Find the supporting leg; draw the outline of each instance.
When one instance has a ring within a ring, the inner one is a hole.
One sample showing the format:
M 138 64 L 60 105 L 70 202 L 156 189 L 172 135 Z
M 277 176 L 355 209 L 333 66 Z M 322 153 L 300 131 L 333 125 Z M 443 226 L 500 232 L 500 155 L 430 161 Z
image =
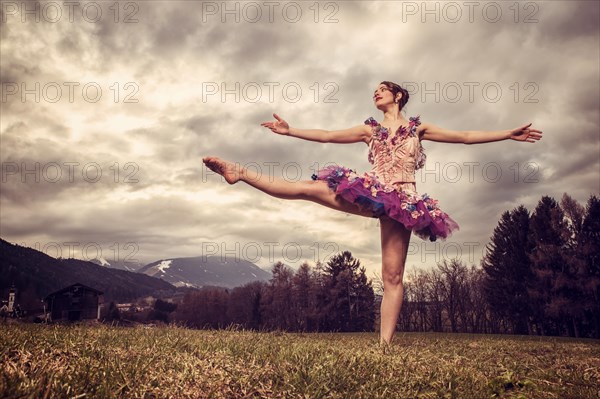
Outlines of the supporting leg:
M 403 281 L 404 268 L 411 234 L 411 230 L 407 229 L 400 223 L 386 216 L 380 219 L 382 255 L 382 277 L 384 285 L 384 293 L 381 305 L 381 313 L 380 344 L 391 344 L 401 309 L 404 292 Z

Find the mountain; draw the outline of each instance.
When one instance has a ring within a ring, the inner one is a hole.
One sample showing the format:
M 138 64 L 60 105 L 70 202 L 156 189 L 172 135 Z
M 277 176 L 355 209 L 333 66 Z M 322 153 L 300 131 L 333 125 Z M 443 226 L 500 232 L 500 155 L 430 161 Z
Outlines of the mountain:
M 178 287 L 186 286 L 199 288 L 209 285 L 230 288 L 243 285 L 250 282 L 259 280 L 266 281 L 271 278 L 271 274 L 248 261 L 242 260 L 221 260 L 222 257 L 200 256 L 196 257 L 176 258 L 160 260 L 149 264 L 138 270 L 139 273 L 143 273 L 150 276 L 157 277 L 167 281 Z
M 89 261 L 98 265 L 110 268 L 135 272 L 144 266 L 142 263 L 138 262 L 121 261 L 107 260 L 102 257 L 93 259 Z
M 37 298 L 38 304 L 43 297 L 66 286 L 76 283 L 80 283 L 104 292 L 104 301 L 129 301 L 142 296 L 164 293 L 172 293 L 178 289 L 164 280 L 138 273 L 108 268 L 91 262 L 75 259 L 56 259 L 34 249 L 10 243 L 0 238 L 0 291 L 2 298 L 7 297 L 9 287 L 14 284 L 18 290 L 27 292 L 30 299 Z

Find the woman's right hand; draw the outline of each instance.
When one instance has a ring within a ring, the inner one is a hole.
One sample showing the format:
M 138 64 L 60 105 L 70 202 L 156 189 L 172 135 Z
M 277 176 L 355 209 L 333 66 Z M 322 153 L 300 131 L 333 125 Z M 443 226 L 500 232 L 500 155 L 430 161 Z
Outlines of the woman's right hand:
M 278 115 L 274 113 L 273 115 L 276 119 L 276 121 L 270 122 L 264 122 L 260 125 L 268 128 L 275 133 L 283 135 L 289 135 L 289 126 L 287 122 L 279 117 Z

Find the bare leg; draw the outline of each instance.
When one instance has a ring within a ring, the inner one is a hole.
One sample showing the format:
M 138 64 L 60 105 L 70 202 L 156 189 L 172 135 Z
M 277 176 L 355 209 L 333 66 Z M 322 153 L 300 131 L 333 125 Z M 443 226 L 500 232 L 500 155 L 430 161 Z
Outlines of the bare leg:
M 403 281 L 404 268 L 410 239 L 411 231 L 398 222 L 385 216 L 380 219 L 382 254 L 382 277 L 384 285 L 384 293 L 381 305 L 381 313 L 380 344 L 390 345 L 395 331 L 398 318 L 401 310 L 404 292 Z
M 315 202 L 333 209 L 348 213 L 368 217 L 372 217 L 372 213 L 367 210 L 362 210 L 358 206 L 347 201 L 338 196 L 328 187 L 326 182 L 308 180 L 304 181 L 290 182 L 273 176 L 261 174 L 255 171 L 244 168 L 237 164 L 223 160 L 217 157 L 204 157 L 203 160 L 207 167 L 217 173 L 222 175 L 229 184 L 233 184 L 242 181 L 272 196 L 283 199 L 300 200 L 305 200 Z

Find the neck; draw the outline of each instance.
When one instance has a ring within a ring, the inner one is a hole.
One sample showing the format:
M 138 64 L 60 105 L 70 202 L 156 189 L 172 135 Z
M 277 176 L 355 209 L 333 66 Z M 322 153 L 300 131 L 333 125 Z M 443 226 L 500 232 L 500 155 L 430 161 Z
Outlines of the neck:
M 396 106 L 395 104 L 394 109 L 384 111 L 384 120 L 387 121 L 396 121 L 401 120 L 399 121 L 405 120 L 405 119 L 399 110 L 397 104 Z

